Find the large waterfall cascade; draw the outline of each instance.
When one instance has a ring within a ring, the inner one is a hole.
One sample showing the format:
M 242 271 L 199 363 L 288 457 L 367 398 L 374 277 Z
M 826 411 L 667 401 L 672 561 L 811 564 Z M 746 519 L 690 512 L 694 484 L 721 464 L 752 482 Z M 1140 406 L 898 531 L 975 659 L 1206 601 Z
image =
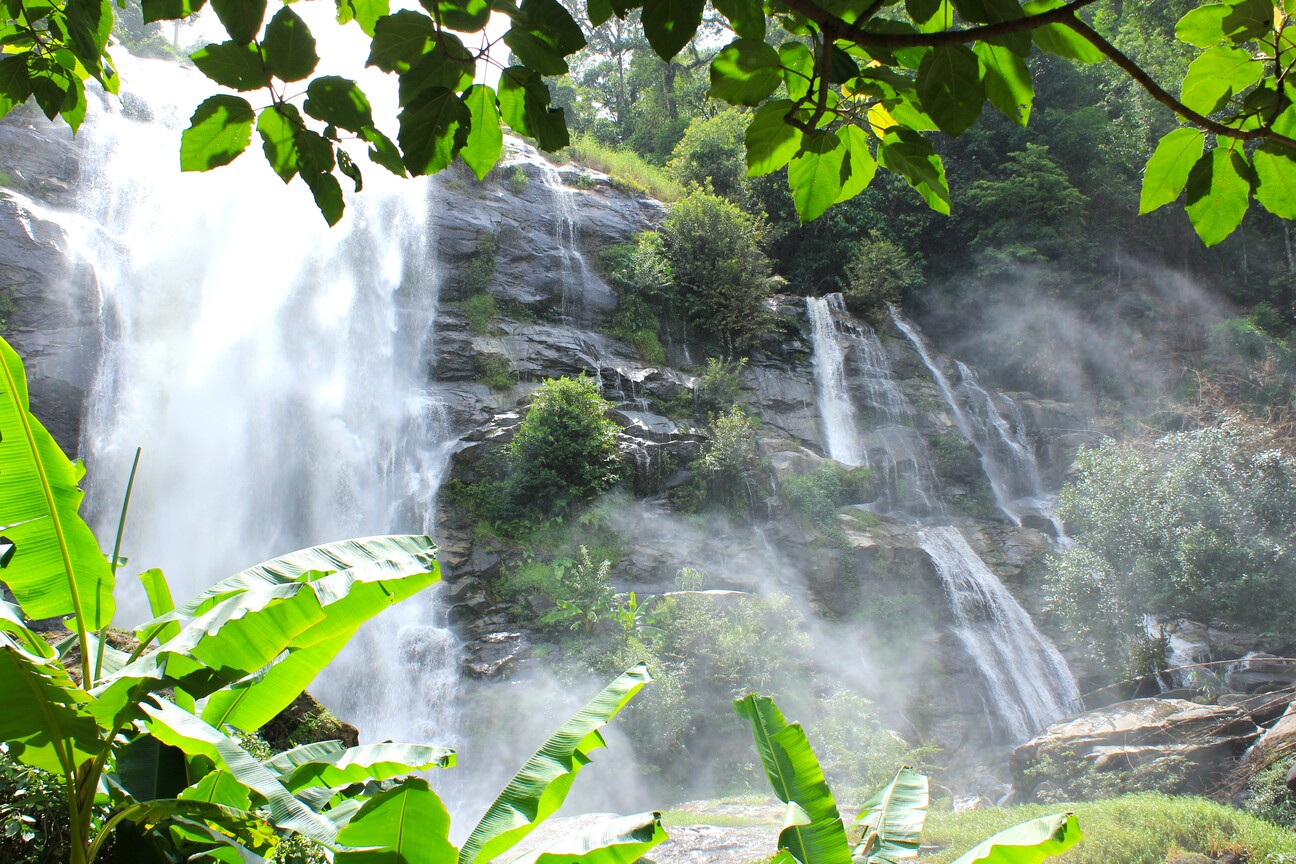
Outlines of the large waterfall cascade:
M 112 537 L 123 484 L 136 446 L 143 452 L 123 546 L 133 565 L 118 582 L 124 625 L 148 618 L 142 593 L 126 574 L 150 566 L 162 567 L 180 599 L 239 569 L 294 549 L 353 536 L 431 532 L 435 495 L 453 443 L 445 408 L 425 379 L 425 344 L 436 318 L 439 279 L 425 226 L 436 188 L 423 181 L 400 181 L 365 163 L 366 185 L 338 227 L 329 230 L 302 185 L 274 191 L 257 149 L 211 174 L 181 174 L 175 157 L 179 131 L 210 85 L 194 73 L 165 62 L 136 60 L 123 53 L 119 58 L 129 110 L 113 99 L 95 105 L 82 131 L 80 211 L 60 217 L 74 254 L 92 266 L 100 295 L 104 352 L 85 420 L 83 448 L 91 470 L 90 515 L 100 537 Z M 435 590 L 412 599 L 367 625 L 311 691 L 361 729 L 365 740 L 446 740 L 453 737 L 453 703 L 444 692 L 458 676 L 458 646 Z
M 1003 739 L 1018 742 L 1082 706 L 1074 676 L 1054 646 L 955 526 L 926 524 L 944 515 L 937 479 L 915 426 L 915 412 L 897 385 L 884 349 L 873 330 L 849 315 L 839 294 L 807 299 L 822 433 L 828 456 L 848 464 L 883 468 L 888 495 L 869 506 L 915 523 L 919 545 L 933 563 L 949 603 L 953 630 L 978 673 L 989 720 Z M 1020 527 L 1022 502 L 1044 499 L 1034 452 L 1018 407 L 1000 394 L 1013 412 L 1013 424 L 1004 419 L 993 398 L 967 366 L 958 362 L 959 385 L 952 385 L 916 327 L 893 310 L 892 318 L 918 352 L 943 395 L 959 431 L 977 450 L 1001 510 Z M 854 356 L 854 372 L 847 360 Z

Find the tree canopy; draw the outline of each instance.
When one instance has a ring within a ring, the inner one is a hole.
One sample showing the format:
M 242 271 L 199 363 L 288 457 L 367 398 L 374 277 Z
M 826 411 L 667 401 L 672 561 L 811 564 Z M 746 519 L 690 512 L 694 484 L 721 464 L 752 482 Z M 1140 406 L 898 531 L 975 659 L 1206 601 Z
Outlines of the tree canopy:
M 481 179 L 501 157 L 503 125 L 553 151 L 569 144 L 568 125 L 546 78 L 567 75 L 576 52 L 611 52 L 627 38 L 621 31 L 610 47 L 587 37 L 606 22 L 639 20 L 646 43 L 666 62 L 675 58 L 706 25 L 730 40 L 709 59 L 710 97 L 754 109 L 745 119 L 746 166 L 751 177 L 785 168 L 798 216 L 805 222 L 866 189 L 879 168 L 902 176 L 935 211 L 948 214 L 951 200 L 944 164 L 932 145 L 932 134 L 961 135 L 990 106 L 1025 126 L 1035 95 L 1028 58 L 1037 50 L 1080 63 L 1111 63 L 1176 116 L 1180 124 L 1161 139 L 1144 170 L 1139 211 L 1146 213 L 1184 197 L 1187 214 L 1206 245 L 1217 244 L 1237 228 L 1252 200 L 1283 219 L 1296 217 L 1296 109 L 1289 80 L 1296 43 L 1287 29 L 1296 14 L 1296 0 L 1229 0 L 1192 6 L 1177 22 L 1174 34 L 1193 56 L 1179 83 L 1157 82 L 1153 74 L 1179 76 L 1172 61 L 1139 65 L 1096 29 L 1113 23 L 1085 19 L 1096 0 L 718 0 L 708 18 L 706 0 L 589 0 L 572 11 L 555 0 L 420 0 L 424 11 L 390 9 L 388 0 L 336 0 L 338 23 L 360 27 L 372 42 L 367 63 L 395 76 L 400 104 L 395 140 L 377 127 L 367 96 L 352 79 L 319 73 L 320 59 L 306 23 L 288 4 L 270 11 L 266 0 L 210 0 L 229 38 L 190 55 L 199 69 L 224 90 L 199 104 L 181 141 L 181 166 L 198 172 L 227 164 L 249 147 L 255 127 L 266 159 L 285 183 L 300 175 L 330 224 L 344 212 L 340 178 L 361 184 L 361 169 L 342 141 L 359 141 L 371 162 L 399 175 L 436 173 L 459 158 Z M 107 50 L 115 13 L 111 0 L 4 0 L 8 16 L 0 30 L 0 115 L 32 98 L 50 119 L 60 115 L 75 129 L 86 117 L 85 82 L 92 78 L 115 94 L 119 79 Z M 199 10 L 207 0 L 143 0 L 145 22 L 184 18 Z M 484 33 L 492 14 L 509 19 L 503 36 L 471 50 L 460 36 Z M 497 86 L 478 82 L 485 64 L 500 69 Z

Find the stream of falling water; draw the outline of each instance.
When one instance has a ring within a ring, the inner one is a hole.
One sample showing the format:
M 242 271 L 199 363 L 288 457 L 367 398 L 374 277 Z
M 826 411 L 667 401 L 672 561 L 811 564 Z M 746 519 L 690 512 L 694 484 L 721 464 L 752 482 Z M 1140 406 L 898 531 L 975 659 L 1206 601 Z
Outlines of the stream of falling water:
M 955 526 L 924 524 L 924 517 L 943 517 L 939 485 L 915 426 L 916 414 L 896 383 L 884 348 L 870 327 L 849 317 L 840 294 L 807 299 L 822 433 L 829 456 L 849 464 L 864 464 L 888 472 L 882 478 L 889 491 L 869 507 L 912 523 L 919 545 L 932 563 L 949 602 L 952 634 L 961 642 L 979 677 L 988 719 L 1001 740 L 1019 742 L 1082 705 L 1072 672 L 1061 655 Z M 935 361 L 918 329 L 893 310 L 895 323 L 915 347 L 942 393 L 959 430 L 977 449 L 1001 510 L 1020 526 L 1019 504 L 1028 496 L 1043 497 L 1039 472 L 1019 411 L 1012 426 L 1002 417 L 992 396 L 979 385 L 972 370 L 960 363 L 959 394 Z M 852 393 L 851 355 L 859 393 Z M 858 398 L 866 411 L 856 408 Z
M 66 224 L 75 251 L 93 267 L 101 296 L 104 354 L 87 413 L 83 444 L 93 481 L 89 513 L 100 537 L 112 538 L 121 492 L 136 445 L 144 450 L 122 549 L 132 558 L 119 587 L 123 624 L 148 618 L 144 597 L 129 575 L 152 565 L 163 568 L 178 600 L 245 566 L 302 547 L 349 537 L 389 533 L 430 533 L 435 495 L 453 443 L 445 411 L 426 375 L 425 347 L 436 318 L 438 275 L 426 223 L 435 188 L 423 181 L 401 181 L 367 165 L 365 189 L 336 228 L 328 229 L 301 183 L 275 189 L 257 150 L 210 174 L 181 174 L 176 155 L 179 131 L 210 85 L 176 65 L 121 58 L 127 103 L 96 107 L 83 130 L 81 213 Z M 453 744 L 455 721 L 449 690 L 457 676 L 458 650 L 435 591 L 425 593 L 373 620 L 311 688 L 315 695 L 361 729 L 363 740 L 417 740 Z

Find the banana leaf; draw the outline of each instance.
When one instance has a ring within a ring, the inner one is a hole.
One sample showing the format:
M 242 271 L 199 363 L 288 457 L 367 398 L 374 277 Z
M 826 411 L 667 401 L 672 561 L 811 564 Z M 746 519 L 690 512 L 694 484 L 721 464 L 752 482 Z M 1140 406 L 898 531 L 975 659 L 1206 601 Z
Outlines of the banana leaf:
M 270 771 L 282 780 L 288 776 L 299 766 L 345 752 L 347 748 L 340 740 L 328 740 L 301 745 L 275 754 L 263 763 Z
M 449 840 L 450 817 L 438 796 L 430 790 L 426 780 L 411 778 L 366 802 L 351 818 L 338 834 L 338 843 L 348 848 L 335 855 L 336 864 L 454 864 L 458 858 L 458 851 Z
M 134 706 L 147 692 L 175 686 L 194 697 L 211 696 L 202 710 L 204 719 L 216 726 L 228 724 L 245 729 L 257 729 L 294 700 L 367 619 L 435 582 L 439 577 L 432 540 L 419 536 L 395 536 L 346 541 L 305 550 L 264 563 L 224 581 L 210 600 L 195 602 L 154 619 L 137 631 L 145 635 L 180 619 L 187 609 L 202 612 L 173 638 L 124 669 L 95 691 L 102 715 L 129 720 Z M 298 568 L 304 560 L 347 568 L 329 573 Z
M 857 822 L 863 824 L 865 831 L 853 854 L 856 864 L 880 864 L 918 856 L 929 799 L 929 778 L 904 765 L 891 782 L 866 802 Z
M 788 724 L 774 702 L 767 697 L 750 694 L 734 702 L 735 712 L 750 722 L 760 759 L 776 796 L 788 805 L 787 817 L 779 836 L 779 848 L 786 850 L 801 864 L 851 864 L 851 853 L 840 814 L 816 757 L 800 724 Z
M 975 864 L 980 861 L 989 864 L 1037 864 L 1045 858 L 1062 854 L 1082 839 L 1082 833 L 1077 819 L 1073 813 L 1060 813 L 1023 822 L 994 835 L 957 859 L 953 864 Z
M 461 851 L 460 864 L 491 861 L 512 847 L 561 806 L 577 773 L 590 760 L 589 753 L 605 744 L 598 730 L 613 718 L 651 678 L 644 663 L 632 667 L 608 685 L 592 700 L 557 730 L 510 781 L 475 827 Z
M 74 683 L 49 646 L 37 637 L 28 644 L 21 644 L 7 632 L 0 631 L 0 741 L 7 743 L 11 755 L 23 763 L 52 772 L 66 778 L 74 774 L 78 766 L 100 754 L 106 745 L 108 736 L 99 726 L 90 710 L 91 697 Z
M 162 616 L 174 611 L 175 606 L 168 582 L 160 569 L 153 568 L 139 574 L 139 578 L 149 603 L 151 611 L 155 618 Z M 172 621 L 163 625 L 156 637 L 159 642 L 166 642 L 180 633 L 180 627 L 177 622 Z
M 201 755 L 211 759 L 218 769 L 228 771 L 237 781 L 265 799 L 269 806 L 272 824 L 278 828 L 295 832 L 318 842 L 332 845 L 338 831 L 332 822 L 314 812 L 290 793 L 274 774 L 233 739 L 171 703 L 154 697 L 154 701 L 143 705 L 147 731 L 163 743 L 179 748 L 190 756 Z
M 266 853 L 275 844 L 275 832 L 262 818 L 246 810 L 200 800 L 164 799 L 134 804 L 117 812 L 96 839 L 94 853 L 121 822 L 131 822 L 144 826 L 152 826 L 163 823 L 174 828 L 184 827 L 186 835 L 193 839 L 216 843 L 228 843 L 230 837 L 254 852 Z
M 638 814 L 613 818 L 580 831 L 566 834 L 552 843 L 511 860 L 508 864 L 632 864 L 668 837 L 662 826 L 660 812 L 647 812 Z
M 455 763 L 455 752 L 441 747 L 413 744 L 380 743 L 355 746 L 338 753 L 331 753 L 300 764 L 283 781 L 286 788 L 295 793 L 311 787 L 333 788 L 371 780 L 386 780 L 433 768 L 449 768 Z
M 92 532 L 78 513 L 84 494 L 79 487 L 85 467 L 68 459 L 42 424 L 30 413 L 27 381 L 21 358 L 4 339 L 0 339 L 0 511 L 6 523 L 0 530 L 16 549 L 3 571 L 3 579 L 29 619 L 76 615 L 82 628 L 95 631 L 109 624 L 114 612 L 113 573 Z
M 184 800 L 202 801 L 243 810 L 249 809 L 251 805 L 250 790 L 236 779 L 231 772 L 216 770 L 208 773 L 196 783 L 182 791 L 176 798 Z

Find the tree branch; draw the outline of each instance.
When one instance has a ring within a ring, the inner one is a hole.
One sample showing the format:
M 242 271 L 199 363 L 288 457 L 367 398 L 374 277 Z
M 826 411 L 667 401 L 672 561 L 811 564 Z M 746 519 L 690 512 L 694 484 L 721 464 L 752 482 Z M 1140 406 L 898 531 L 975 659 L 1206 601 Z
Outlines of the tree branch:
M 933 33 L 888 33 L 876 32 L 846 21 L 826 10 L 813 0 L 779 0 L 786 6 L 819 25 L 829 38 L 849 40 L 862 47 L 895 48 L 950 46 L 1032 30 L 1050 24 L 1067 22 L 1074 19 L 1074 13 L 1098 0 L 1074 0 L 1053 10 L 1008 21 L 963 29 Z
M 1240 130 L 1215 121 L 1189 108 L 1162 88 L 1137 64 L 1084 22 L 1073 16 L 1068 20 L 1060 22 L 1088 41 L 1118 67 L 1125 72 L 1157 101 L 1187 121 L 1218 136 L 1240 140 L 1265 139 L 1296 150 L 1296 140 L 1276 133 L 1266 126 L 1250 130 Z

